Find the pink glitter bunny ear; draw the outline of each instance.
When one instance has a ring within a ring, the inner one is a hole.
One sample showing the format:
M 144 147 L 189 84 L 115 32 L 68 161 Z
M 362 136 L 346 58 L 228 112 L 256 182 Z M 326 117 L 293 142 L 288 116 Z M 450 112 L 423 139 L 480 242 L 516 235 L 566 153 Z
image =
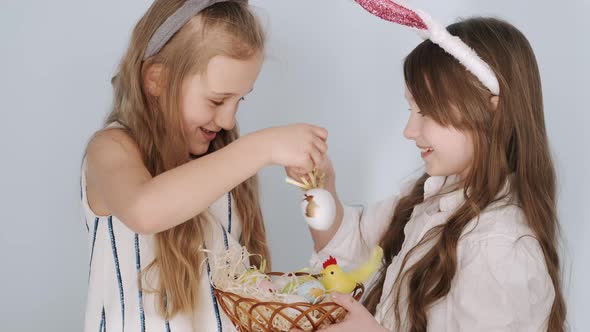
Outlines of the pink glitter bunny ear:
M 391 22 L 422 30 L 427 30 L 428 28 L 422 19 L 413 11 L 405 7 L 390 0 L 354 0 L 366 10 L 376 16 Z
M 427 13 L 418 9 L 409 9 L 408 5 L 401 6 L 402 1 L 384 0 L 354 0 L 366 10 L 372 14 L 385 20 L 413 28 L 417 29 L 422 38 L 429 39 L 454 57 L 470 72 L 477 77 L 484 86 L 494 95 L 499 95 L 500 91 L 498 80 L 494 72 L 485 61 L 482 60 L 477 53 L 459 38 L 450 34 L 445 27 L 440 24 Z

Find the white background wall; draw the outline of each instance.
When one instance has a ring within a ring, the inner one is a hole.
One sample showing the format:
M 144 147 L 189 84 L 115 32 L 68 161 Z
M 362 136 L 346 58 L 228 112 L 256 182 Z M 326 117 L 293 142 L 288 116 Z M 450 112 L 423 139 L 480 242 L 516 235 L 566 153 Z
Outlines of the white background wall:
M 151 2 L 146 0 L 58 1 L 4 0 L 0 3 L 0 98 L 1 105 L 0 156 L 0 283 L 3 287 L 0 304 L 0 331 L 80 331 L 82 324 L 86 293 L 88 254 L 85 228 L 80 218 L 78 177 L 82 153 L 87 139 L 100 125 L 109 108 L 111 95 L 109 82 L 128 40 L 131 28 Z M 330 132 L 330 152 L 337 170 L 339 190 L 344 201 L 351 203 L 372 202 L 396 192 L 400 182 L 421 167 L 414 145 L 402 138 L 401 133 L 408 112 L 403 96 L 402 59 L 420 40 L 412 32 L 372 17 L 351 0 L 252 0 L 269 29 L 268 58 L 254 92 L 243 105 L 238 117 L 244 134 L 262 127 L 295 122 L 312 122 L 327 127 Z M 590 2 L 582 0 L 563 2 L 546 1 L 416 0 L 416 4 L 427 9 L 444 22 L 472 15 L 495 15 L 512 22 L 528 36 L 537 54 L 544 86 L 547 125 L 559 174 L 560 190 L 559 212 L 564 232 L 565 285 L 571 324 L 574 331 L 590 331 L 590 320 L 585 302 L 590 298 L 590 246 L 585 239 L 590 236 L 588 204 L 590 200 L 590 181 L 585 172 L 590 165 L 587 97 L 590 50 L 586 36 L 590 30 L 585 14 L 590 11 Z M 311 241 L 298 210 L 299 191 L 284 184 L 284 174 L 281 168 L 268 168 L 261 173 L 263 205 L 276 270 L 292 270 L 305 266 L 311 247 Z

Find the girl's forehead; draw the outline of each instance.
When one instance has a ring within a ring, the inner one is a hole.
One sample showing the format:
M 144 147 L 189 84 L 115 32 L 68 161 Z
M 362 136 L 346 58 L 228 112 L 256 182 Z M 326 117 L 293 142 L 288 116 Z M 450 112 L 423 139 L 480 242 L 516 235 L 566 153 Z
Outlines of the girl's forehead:
M 225 56 L 217 56 L 211 59 L 202 78 L 207 88 L 215 92 L 222 94 L 237 94 L 242 95 L 252 90 L 253 85 L 258 75 L 261 65 L 261 57 L 257 56 L 242 60 L 230 58 Z

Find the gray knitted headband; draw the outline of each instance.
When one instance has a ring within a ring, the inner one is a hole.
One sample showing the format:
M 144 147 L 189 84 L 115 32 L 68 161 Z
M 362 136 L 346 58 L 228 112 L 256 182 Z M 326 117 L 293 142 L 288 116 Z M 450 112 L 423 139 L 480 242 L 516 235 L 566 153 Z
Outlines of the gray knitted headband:
M 164 46 L 172 37 L 178 31 L 193 17 L 205 9 L 217 3 L 230 1 L 239 2 L 246 2 L 249 0 L 187 0 L 183 5 L 170 16 L 165 21 L 156 31 L 152 36 L 149 42 L 144 55 L 144 60 L 154 55 L 161 50 Z

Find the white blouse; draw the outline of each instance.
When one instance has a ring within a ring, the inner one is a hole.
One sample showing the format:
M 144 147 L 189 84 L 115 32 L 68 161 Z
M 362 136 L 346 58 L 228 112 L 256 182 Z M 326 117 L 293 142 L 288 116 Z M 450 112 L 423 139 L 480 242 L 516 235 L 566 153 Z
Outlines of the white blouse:
M 546 331 L 548 318 L 554 299 L 554 288 L 546 267 L 543 251 L 527 225 L 523 211 L 508 197 L 491 205 L 467 225 L 458 243 L 457 254 L 457 271 L 448 294 L 428 309 L 428 331 L 445 332 L 476 331 Z M 430 229 L 445 222 L 464 201 L 463 189 L 441 195 L 454 181 L 451 177 L 445 182 L 445 177 L 430 177 L 425 183 L 425 202 L 416 206 L 410 220 L 404 228 L 405 239 L 399 253 L 387 268 L 383 291 L 375 316 L 378 322 L 388 329 L 394 331 L 396 324 L 392 306 L 393 301 L 392 288 L 399 275 L 402 260 Z M 319 252 L 312 254 L 311 267 L 321 269 L 321 263 L 330 255 L 334 256 L 345 270 L 353 268 L 365 260 L 389 225 L 398 197 L 393 197 L 365 210 L 345 206 L 343 222 L 332 240 Z M 401 320 L 401 331 L 407 331 L 407 286 L 402 289 L 400 310 Z M 412 255 L 405 267 L 404 271 L 420 258 L 433 246 L 430 242 Z M 508 192 L 508 184 L 502 194 Z M 372 280 L 366 284 L 371 288 Z

